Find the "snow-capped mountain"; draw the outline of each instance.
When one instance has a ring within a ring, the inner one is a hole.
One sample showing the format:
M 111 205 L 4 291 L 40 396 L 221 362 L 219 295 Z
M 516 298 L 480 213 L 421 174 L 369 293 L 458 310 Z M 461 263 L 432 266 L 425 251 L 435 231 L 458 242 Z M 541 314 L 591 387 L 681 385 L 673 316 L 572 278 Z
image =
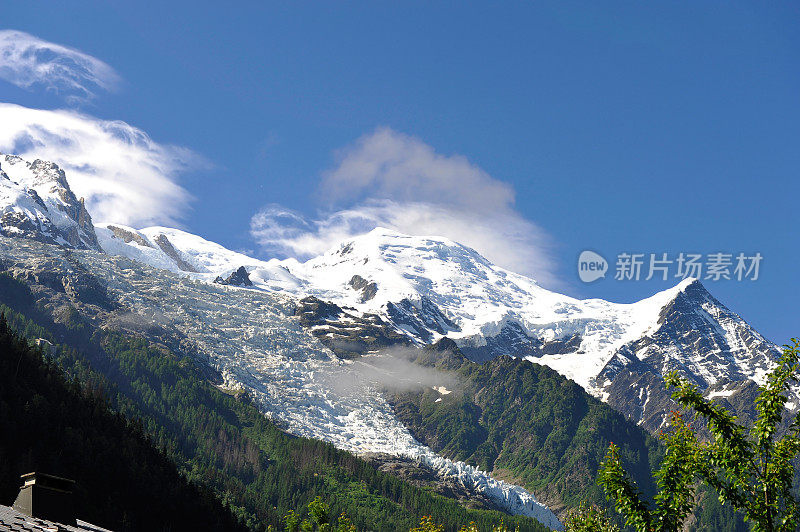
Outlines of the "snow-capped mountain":
M 431 343 L 445 336 L 455 341 L 464 353 L 478 361 L 502 355 L 519 357 L 550 367 L 652 431 L 661 427 L 670 409 L 668 393 L 663 388 L 662 375 L 677 369 L 707 394 L 730 402 L 737 393 L 761 383 L 781 351 L 711 295 L 699 281 L 690 278 L 637 303 L 621 304 L 597 299 L 579 300 L 546 290 L 531 279 L 497 267 L 474 250 L 444 238 L 411 236 L 378 229 L 342 243 L 325 254 L 302 264 L 282 262 L 282 266 L 300 280 L 300 293 L 311 295 L 362 315 L 377 315 L 414 342 Z
M 82 199 L 77 199 L 70 188 L 63 171 L 55 164 L 37 159 L 32 162 L 27 162 L 16 156 L 0 154 L 0 234 L 7 236 L 17 236 L 80 249 L 99 249 L 91 218 L 85 207 Z
M 508 354 L 550 367 L 584 387 L 589 392 L 655 431 L 663 422 L 668 400 L 660 381 L 665 372 L 676 368 L 709 393 L 726 400 L 750 383 L 759 384 L 780 350 L 709 294 L 697 280 L 689 279 L 637 303 L 619 304 L 596 299 L 579 300 L 544 289 L 531 279 L 498 267 L 472 249 L 442 237 L 412 236 L 381 228 L 340 243 L 326 253 L 302 264 L 294 259 L 261 261 L 184 231 L 162 227 L 136 229 L 113 223 L 102 223 L 93 228 L 87 211 L 71 192 L 64 173 L 56 165 L 42 161 L 26 162 L 12 155 L 0 159 L 1 234 L 31 238 L 68 247 L 100 249 L 199 280 L 287 294 L 297 300 L 298 314 L 306 325 L 341 356 L 392 343 L 431 344 L 444 337 L 454 340 L 465 354 L 477 362 Z
M 259 261 L 175 229 L 150 228 L 139 231 L 114 226 L 97 230 L 102 246 L 109 253 L 120 254 L 163 268 L 209 280 L 219 275 L 227 276 L 243 265 L 254 288 L 291 294 L 299 299 L 308 297 L 335 305 L 325 310 L 334 318 L 308 322 L 334 338 L 343 334 L 332 325 L 338 321 L 374 336 L 377 329 L 397 333 L 411 343 L 430 344 L 444 337 L 454 339 L 464 353 L 478 361 L 505 354 L 520 357 L 550 367 L 583 386 L 589 392 L 654 430 L 662 424 L 666 405 L 660 376 L 676 368 L 709 393 L 724 397 L 746 382 L 760 383 L 780 350 L 709 294 L 698 280 L 689 279 L 637 303 L 621 304 L 596 299 L 579 300 L 543 289 L 533 280 L 494 265 L 472 249 L 444 238 L 411 236 L 380 228 L 341 243 L 326 253 L 302 264 L 294 260 Z
M 671 406 L 661 376 L 675 368 L 696 383 L 707 396 L 737 406 L 737 397 L 750 397 L 781 352 L 714 297 L 697 280 L 689 279 L 636 303 L 622 304 L 596 299 L 580 300 L 546 290 L 531 279 L 496 266 L 472 249 L 442 237 L 411 236 L 380 228 L 342 242 L 324 254 L 303 263 L 293 259 L 261 261 L 180 230 L 161 227 L 137 229 L 110 222 L 93 225 L 83 205 L 70 190 L 63 172 L 50 163 L 7 156 L 0 160 L 0 234 L 78 249 L 103 250 L 103 254 L 87 252 L 82 259 L 101 274 L 118 299 L 144 316 L 165 316 L 195 343 L 231 386 L 244 386 L 260 398 L 263 409 L 295 433 L 325 439 L 353 452 L 385 452 L 414 457 L 487 493 L 509 510 L 538 516 L 544 523 L 555 518 L 522 488 L 494 480 L 484 473 L 442 458 L 414 440 L 377 394 L 338 396 L 317 383 L 320 375 L 347 371 L 348 359 L 368 356 L 386 345 L 424 346 L 448 338 L 467 356 L 479 362 L 507 354 L 552 368 L 650 430 L 660 429 Z M 15 250 L 12 245 L 4 253 L 13 261 Z
M 656 325 L 635 341 L 626 343 L 616 351 L 594 380 L 607 402 L 653 432 L 660 429 L 665 421 L 665 412 L 671 409 L 669 394 L 664 388 L 660 378 L 667 373 L 676 369 L 704 391 L 705 395 L 731 407 L 741 415 L 750 415 L 757 385 L 761 385 L 780 354 L 779 348 L 767 340 L 710 294 L 697 280 L 687 285 L 659 310 Z M 794 389 L 787 407 L 795 411 L 800 404 L 798 390 Z

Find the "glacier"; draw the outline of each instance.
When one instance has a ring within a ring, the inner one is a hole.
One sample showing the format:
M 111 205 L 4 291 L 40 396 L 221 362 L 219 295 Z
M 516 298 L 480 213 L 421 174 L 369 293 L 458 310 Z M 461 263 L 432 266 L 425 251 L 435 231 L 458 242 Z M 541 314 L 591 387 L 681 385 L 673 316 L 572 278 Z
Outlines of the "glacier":
M 59 263 L 58 270 L 69 271 L 76 260 L 106 285 L 110 295 L 130 312 L 163 326 L 177 329 L 190 340 L 197 357 L 222 374 L 224 389 L 245 388 L 265 415 L 292 434 L 329 441 L 339 448 L 358 454 L 384 453 L 411 458 L 431 467 L 441 476 L 453 478 L 465 487 L 485 495 L 510 513 L 533 517 L 549 527 L 561 530 L 561 524 L 553 513 L 524 488 L 494 478 L 489 474 L 467 464 L 442 457 L 417 441 L 395 416 L 376 383 L 356 380 L 358 386 L 345 389 L 328 384 L 339 381 L 353 382 L 353 362 L 339 359 L 302 326 L 294 315 L 295 298 L 284 294 L 224 286 L 159 269 L 125 257 L 103 254 L 92 251 L 70 250 L 24 240 L 0 237 L 0 259 L 7 269 L 24 268 L 46 259 Z

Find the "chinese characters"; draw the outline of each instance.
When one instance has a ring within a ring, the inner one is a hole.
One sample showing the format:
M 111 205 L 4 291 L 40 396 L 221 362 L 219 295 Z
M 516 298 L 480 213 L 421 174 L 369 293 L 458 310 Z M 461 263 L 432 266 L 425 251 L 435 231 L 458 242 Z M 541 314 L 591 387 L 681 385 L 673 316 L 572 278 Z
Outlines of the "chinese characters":
M 733 254 L 720 252 L 703 255 L 699 254 L 681 252 L 675 257 L 670 257 L 668 253 L 655 254 L 633 253 L 621 253 L 617 256 L 615 280 L 649 280 L 654 278 L 666 281 L 670 278 L 685 279 L 689 277 L 705 280 L 717 281 L 724 280 L 746 280 L 755 281 L 759 278 L 760 267 L 763 257 L 759 252 L 749 256 L 744 253 Z

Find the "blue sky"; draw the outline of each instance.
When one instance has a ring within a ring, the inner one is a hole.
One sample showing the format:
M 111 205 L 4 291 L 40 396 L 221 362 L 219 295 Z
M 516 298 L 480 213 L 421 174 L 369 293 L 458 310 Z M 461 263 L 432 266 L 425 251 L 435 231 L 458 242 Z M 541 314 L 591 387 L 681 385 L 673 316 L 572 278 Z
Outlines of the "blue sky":
M 218 2 L 68 2 L 41 4 L 3 3 L 2 29 L 22 31 L 36 47 L 34 66 L 23 52 L 19 68 L 0 67 L 0 102 L 41 110 L 71 110 L 66 115 L 28 114 L 19 108 L 0 110 L 0 148 L 36 153 L 42 122 L 83 135 L 62 156 L 76 167 L 79 191 L 95 198 L 93 216 L 119 216 L 130 225 L 174 224 L 230 247 L 263 256 L 313 253 L 337 237 L 360 231 L 379 220 L 410 232 L 442 234 L 474 246 L 499 263 L 539 278 L 541 283 L 572 295 L 633 302 L 678 281 L 615 281 L 612 274 L 591 284 L 580 283 L 575 266 L 579 252 L 591 248 L 613 263 L 619 253 L 762 253 L 759 280 L 705 282 L 712 293 L 778 344 L 800 334 L 797 308 L 800 255 L 797 214 L 800 125 L 800 8 L 791 3 L 688 3 L 597 2 L 479 3 L 255 3 L 223 8 Z M 81 156 L 123 153 L 81 176 Z M 0 56 L 12 45 L 0 39 Z

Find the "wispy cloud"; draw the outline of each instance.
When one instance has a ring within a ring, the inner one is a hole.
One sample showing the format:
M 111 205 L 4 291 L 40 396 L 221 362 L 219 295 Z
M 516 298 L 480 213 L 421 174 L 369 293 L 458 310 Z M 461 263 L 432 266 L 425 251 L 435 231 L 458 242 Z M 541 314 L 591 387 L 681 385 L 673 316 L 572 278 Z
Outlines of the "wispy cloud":
M 118 85 L 120 78 L 111 66 L 96 58 L 72 48 L 43 40 L 31 34 L 14 30 L 0 30 L 0 78 L 20 87 L 28 89 L 40 87 L 57 94 L 70 103 L 80 103 L 93 99 L 98 90 L 111 91 Z
M 511 209 L 514 201 L 514 191 L 510 185 L 495 179 L 461 155 L 443 155 L 435 152 L 433 148 L 417 138 L 400 133 L 388 128 L 381 128 L 361 138 L 338 154 L 339 162 L 337 167 L 323 176 L 322 191 L 336 201 L 349 201 L 360 198 L 385 198 L 403 201 L 431 200 L 437 203 L 478 210 L 482 212 Z
M 395 346 L 377 353 L 358 358 L 350 364 L 316 372 L 314 377 L 335 393 L 344 396 L 362 396 L 375 388 L 384 389 L 391 392 L 421 391 L 427 388 L 443 389 L 448 393 L 461 393 L 463 385 L 457 374 L 452 373 L 414 363 L 421 351 L 417 348 L 407 348 Z
M 204 159 L 185 148 L 157 143 L 141 130 L 122 121 L 107 121 L 72 111 L 32 109 L 12 104 L 0 103 L 0 152 L 16 154 L 29 160 L 38 158 L 55 162 L 65 170 L 69 182 L 77 196 L 85 198 L 87 208 L 95 221 L 110 221 L 138 227 L 156 224 L 177 226 L 188 206 L 192 196 L 176 182 L 182 172 L 209 164 Z
M 267 253 L 305 259 L 323 252 L 342 240 L 381 226 L 410 234 L 443 236 L 472 247 L 497 264 L 533 277 L 543 284 L 553 286 L 558 284 L 551 252 L 551 240 L 545 231 L 517 211 L 514 204 L 514 190 L 510 185 L 494 178 L 461 155 L 442 155 L 419 139 L 383 127 L 338 153 L 338 166 L 323 175 L 320 196 L 328 199 L 325 211 L 311 220 L 278 205 L 268 205 L 251 218 L 251 234 Z

